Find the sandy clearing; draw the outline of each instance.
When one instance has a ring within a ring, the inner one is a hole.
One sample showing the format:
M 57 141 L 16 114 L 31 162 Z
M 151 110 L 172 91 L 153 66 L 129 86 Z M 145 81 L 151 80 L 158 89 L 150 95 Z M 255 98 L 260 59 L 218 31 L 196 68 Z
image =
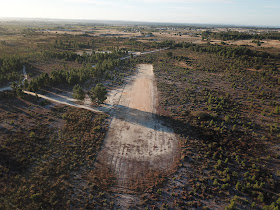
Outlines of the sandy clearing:
M 119 203 L 123 208 L 127 208 L 132 203 L 138 199 L 124 192 L 124 189 L 135 190 L 143 190 L 157 182 L 157 175 L 165 176 L 170 173 L 176 164 L 180 154 L 178 141 L 172 129 L 165 127 L 156 117 L 157 90 L 155 85 L 153 69 L 152 65 L 144 64 L 138 66 L 136 75 L 131 80 L 130 84 L 127 84 L 124 89 L 112 93 L 108 98 L 107 103 L 114 107 L 110 127 L 105 140 L 104 145 L 97 158 L 96 166 L 97 170 L 103 170 L 103 168 L 110 168 L 116 178 L 116 186 L 111 189 L 119 194 Z

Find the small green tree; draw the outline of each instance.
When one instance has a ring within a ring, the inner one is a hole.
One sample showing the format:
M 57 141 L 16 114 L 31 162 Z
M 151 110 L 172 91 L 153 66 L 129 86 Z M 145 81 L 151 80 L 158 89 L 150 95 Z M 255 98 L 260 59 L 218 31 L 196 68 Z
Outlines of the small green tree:
M 263 193 L 259 192 L 259 194 L 257 198 L 260 202 L 264 202 L 264 197 Z
M 106 94 L 107 96 L 107 91 L 105 87 L 104 88 L 103 84 L 98 83 L 95 87 L 90 90 L 89 95 L 92 101 L 96 100 L 97 98 L 98 103 L 102 103 L 107 99 Z
M 82 100 L 85 98 L 85 93 L 81 87 L 80 85 L 76 84 L 73 88 L 73 96 L 75 99 Z
M 215 179 L 213 183 L 214 186 L 215 184 L 215 186 L 219 184 L 217 179 Z
M 241 190 L 241 186 L 242 187 L 239 181 L 238 181 L 235 186 L 236 191 L 237 190 Z

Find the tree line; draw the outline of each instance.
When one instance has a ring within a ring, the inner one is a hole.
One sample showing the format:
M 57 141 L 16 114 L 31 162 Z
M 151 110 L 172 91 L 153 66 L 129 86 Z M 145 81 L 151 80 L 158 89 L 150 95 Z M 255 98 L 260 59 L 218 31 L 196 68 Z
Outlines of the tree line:
M 113 48 L 110 53 L 96 53 L 93 51 L 92 55 L 86 54 L 80 55 L 74 52 L 70 51 L 49 50 L 45 50 L 40 52 L 33 55 L 31 56 L 35 56 L 38 60 L 42 59 L 45 60 L 50 59 L 50 58 L 63 60 L 68 61 L 74 61 L 78 63 L 94 63 L 108 59 L 115 59 L 119 58 L 124 55 L 128 53 L 125 49 Z
M 103 78 L 106 74 L 107 71 L 113 70 L 113 69 L 121 64 L 121 60 L 117 60 L 107 59 L 109 60 L 104 60 L 97 63 L 94 69 L 89 64 L 81 68 L 77 69 L 67 69 L 55 70 L 50 73 L 50 75 L 47 73 L 43 73 L 38 76 L 39 77 L 34 78 L 29 82 L 26 80 L 24 81 L 23 88 L 27 90 L 35 92 L 36 91 L 47 86 L 52 85 L 64 84 L 72 86 L 83 83 L 87 80 L 91 78 L 95 78 L 99 79 Z
M 276 32 L 278 31 L 272 32 L 268 32 L 259 34 L 255 33 L 241 32 L 235 31 L 219 32 L 215 32 L 205 31 L 201 33 L 202 37 L 202 40 L 215 39 L 226 41 L 229 40 L 246 40 L 250 39 L 261 40 L 265 39 L 280 40 L 280 33 Z
M 94 46 L 94 41 L 89 42 L 89 41 L 85 43 L 83 42 L 78 42 L 74 40 L 55 40 L 55 43 L 53 45 L 54 48 L 63 49 L 72 49 L 89 48 L 93 48 Z
M 230 58 L 231 57 L 245 57 L 243 58 L 252 57 L 257 57 L 265 59 L 272 58 L 280 58 L 280 54 L 278 55 L 272 54 L 267 52 L 261 51 L 252 50 L 245 46 L 225 46 L 214 44 L 216 45 L 211 44 L 203 45 L 199 45 L 191 43 L 186 42 L 182 42 L 180 43 L 175 43 L 170 47 L 175 48 L 187 48 L 193 51 L 198 52 L 203 52 L 210 53 Z

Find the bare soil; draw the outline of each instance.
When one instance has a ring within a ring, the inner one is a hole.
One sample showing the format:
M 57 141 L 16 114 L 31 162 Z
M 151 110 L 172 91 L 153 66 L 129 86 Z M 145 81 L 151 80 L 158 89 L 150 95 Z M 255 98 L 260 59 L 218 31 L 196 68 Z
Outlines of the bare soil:
M 108 167 L 115 177 L 115 183 L 111 190 L 118 193 L 124 193 L 119 195 L 119 204 L 123 207 L 128 207 L 138 199 L 133 196 L 136 192 L 141 192 L 146 191 L 156 184 L 161 182 L 164 176 L 168 175 L 176 165 L 180 155 L 179 148 L 179 143 L 172 129 L 165 127 L 157 118 L 156 112 L 157 94 L 157 90 L 154 79 L 153 66 L 151 65 L 143 64 L 138 66 L 136 75 L 131 80 L 122 90 L 117 90 L 110 95 L 107 102 L 114 107 L 111 124 L 105 140 L 103 148 L 97 157 L 96 170 L 106 170 Z M 131 192 L 132 195 L 126 193 Z

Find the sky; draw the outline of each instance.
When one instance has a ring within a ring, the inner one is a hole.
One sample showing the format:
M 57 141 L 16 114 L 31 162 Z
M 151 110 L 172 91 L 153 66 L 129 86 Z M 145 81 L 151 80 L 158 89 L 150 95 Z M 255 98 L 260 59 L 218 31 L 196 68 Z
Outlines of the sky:
M 219 24 L 247 25 L 258 26 L 280 26 L 280 0 L 0 0 L 0 18 L 7 17 L 40 18 L 65 19 L 110 20 L 140 21 L 151 22 L 184 23 Z

